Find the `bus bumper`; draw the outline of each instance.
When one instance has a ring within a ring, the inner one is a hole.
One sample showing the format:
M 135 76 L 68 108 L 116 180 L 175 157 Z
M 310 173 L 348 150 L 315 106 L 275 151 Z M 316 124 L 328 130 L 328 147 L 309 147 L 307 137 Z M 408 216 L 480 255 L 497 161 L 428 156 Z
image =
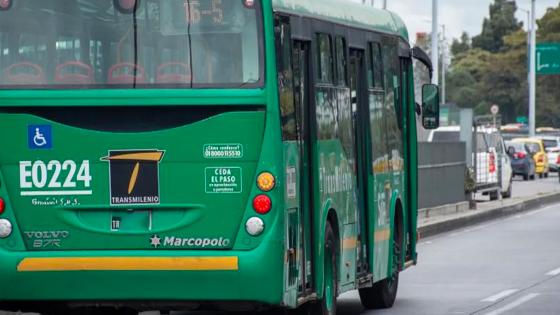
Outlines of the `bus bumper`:
M 121 303 L 125 301 L 159 302 L 168 301 L 174 306 L 178 302 L 191 302 L 198 303 L 240 301 L 256 305 L 281 305 L 283 290 L 283 267 L 282 242 L 264 242 L 256 249 L 249 251 L 91 251 L 57 252 L 9 252 L 0 249 L 0 302 L 30 301 L 37 302 L 84 302 L 91 301 L 107 303 L 113 301 Z

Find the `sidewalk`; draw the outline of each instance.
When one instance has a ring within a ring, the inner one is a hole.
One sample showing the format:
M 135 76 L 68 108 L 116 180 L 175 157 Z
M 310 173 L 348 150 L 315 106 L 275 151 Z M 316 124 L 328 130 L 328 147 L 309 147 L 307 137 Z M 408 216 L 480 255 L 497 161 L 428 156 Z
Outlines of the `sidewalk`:
M 514 182 L 514 198 L 495 201 L 483 201 L 485 197 L 477 196 L 477 210 L 470 210 L 467 203 L 462 203 L 454 205 L 447 205 L 442 207 L 431 209 L 423 209 L 419 210 L 418 221 L 418 230 L 421 237 L 423 238 L 494 219 L 540 208 L 555 203 L 560 203 L 560 184 L 557 176 L 551 178 L 537 181 L 527 182 L 522 182 L 518 181 Z

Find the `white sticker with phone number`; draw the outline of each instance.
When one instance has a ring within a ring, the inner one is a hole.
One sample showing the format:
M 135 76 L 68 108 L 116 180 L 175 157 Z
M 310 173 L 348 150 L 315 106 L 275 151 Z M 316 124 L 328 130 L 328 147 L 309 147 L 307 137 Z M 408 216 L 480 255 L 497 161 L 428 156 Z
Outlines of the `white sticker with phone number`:
M 203 154 L 204 158 L 209 159 L 236 159 L 243 158 L 244 153 L 243 152 L 243 145 L 239 144 L 206 144 L 203 148 Z

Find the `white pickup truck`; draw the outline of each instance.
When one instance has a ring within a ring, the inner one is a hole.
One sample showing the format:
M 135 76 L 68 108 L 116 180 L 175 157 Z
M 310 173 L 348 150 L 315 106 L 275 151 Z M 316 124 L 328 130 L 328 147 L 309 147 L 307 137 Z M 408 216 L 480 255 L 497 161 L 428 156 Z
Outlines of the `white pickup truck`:
M 501 194 L 503 198 L 510 198 L 512 193 L 512 182 L 513 174 L 509 157 L 506 153 L 506 149 L 502 138 L 495 128 L 487 128 L 477 127 L 476 142 L 476 153 L 473 152 L 472 159 L 472 163 L 476 177 L 476 191 L 490 196 L 490 200 L 497 200 Z M 428 142 L 460 142 L 460 126 L 449 126 L 439 128 L 430 132 Z

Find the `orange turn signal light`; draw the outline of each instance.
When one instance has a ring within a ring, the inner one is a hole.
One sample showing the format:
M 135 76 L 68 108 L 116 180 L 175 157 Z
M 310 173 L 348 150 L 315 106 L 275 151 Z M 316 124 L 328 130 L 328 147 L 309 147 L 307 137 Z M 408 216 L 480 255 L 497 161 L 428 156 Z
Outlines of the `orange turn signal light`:
M 257 181 L 257 185 L 259 189 L 265 192 L 271 191 L 275 187 L 276 181 L 274 176 L 269 172 L 263 172 L 258 176 Z

